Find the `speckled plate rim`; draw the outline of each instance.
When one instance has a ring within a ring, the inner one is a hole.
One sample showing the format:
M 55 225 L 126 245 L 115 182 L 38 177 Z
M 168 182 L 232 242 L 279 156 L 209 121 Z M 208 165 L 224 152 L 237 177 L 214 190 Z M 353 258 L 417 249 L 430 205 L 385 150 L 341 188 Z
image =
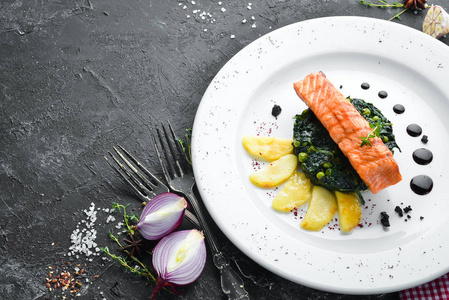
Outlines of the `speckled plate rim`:
M 429 204 L 425 205 L 419 200 L 409 200 L 427 213 L 425 221 L 407 227 L 395 220 L 396 228 L 382 236 L 382 225 L 363 228 L 353 235 L 330 234 L 322 236 L 294 228 L 285 217 L 272 217 L 262 191 L 249 185 L 247 177 L 250 171 L 252 158 L 245 156 L 240 137 L 247 134 L 254 134 L 260 124 L 264 122 L 261 110 L 271 111 L 270 87 L 292 86 L 291 75 L 276 77 L 272 74 L 292 73 L 297 68 L 296 80 L 302 79 L 315 66 L 313 60 L 319 59 L 332 65 L 329 70 L 331 81 L 344 82 L 348 93 L 356 88 L 364 79 L 355 80 L 350 76 L 365 71 L 357 68 L 371 68 L 366 78 L 377 84 L 389 76 L 394 83 L 385 84 L 393 94 L 399 95 L 403 89 L 411 87 L 412 91 L 403 91 L 411 103 L 402 103 L 411 108 L 426 94 L 426 85 L 432 88 L 429 106 L 422 110 L 429 113 L 425 128 L 428 132 L 445 131 L 438 133 L 447 136 L 449 125 L 443 116 L 448 112 L 449 86 L 445 82 L 449 77 L 449 48 L 442 43 L 416 30 L 393 22 L 361 17 L 331 17 L 308 20 L 283 27 L 256 40 L 236 54 L 219 72 L 211 82 L 199 106 L 193 127 L 192 144 L 192 161 L 199 192 L 211 216 L 227 237 L 245 254 L 263 267 L 293 282 L 321 290 L 350 294 L 374 294 L 398 291 L 427 282 L 449 271 L 449 232 L 446 228 L 448 220 L 441 211 L 449 209 L 448 200 L 442 182 L 447 181 L 449 165 L 443 159 L 426 171 L 437 179 Z M 273 135 L 288 136 L 291 117 L 272 121 L 268 112 L 265 119 L 275 127 Z M 290 89 L 286 95 L 287 100 L 277 100 L 284 107 L 282 116 L 302 108 L 291 104 L 294 94 Z M 396 196 L 409 188 L 406 181 L 380 197 Z M 388 71 L 378 78 L 372 74 L 377 71 L 375 64 L 382 64 Z M 405 138 L 400 142 L 407 148 L 419 146 L 416 141 L 409 141 Z M 448 139 L 441 139 L 439 146 L 448 147 Z M 405 154 L 398 158 L 399 165 L 404 164 Z M 334 63 L 343 58 L 348 66 Z M 258 96 L 262 99 L 260 105 L 254 100 Z M 436 157 L 441 154 L 435 144 Z M 366 230 L 366 238 L 358 232 Z M 398 74 L 388 74 L 398 69 Z M 432 120 L 436 120 L 438 124 L 433 126 Z M 368 195 L 376 201 L 376 196 Z

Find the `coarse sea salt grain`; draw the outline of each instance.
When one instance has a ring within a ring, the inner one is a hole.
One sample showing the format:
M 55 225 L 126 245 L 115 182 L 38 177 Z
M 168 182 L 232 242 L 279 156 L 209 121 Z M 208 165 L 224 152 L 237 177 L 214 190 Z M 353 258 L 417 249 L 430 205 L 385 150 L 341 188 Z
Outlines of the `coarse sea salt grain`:
M 97 234 L 96 229 L 92 228 L 97 218 L 96 217 L 95 204 L 91 202 L 91 206 L 89 210 L 83 210 L 86 215 L 87 219 L 82 222 L 87 227 L 82 229 L 78 228 L 73 231 L 70 237 L 72 245 L 69 248 L 68 256 L 76 255 L 78 258 L 81 253 L 87 256 L 89 256 L 94 253 L 90 250 L 98 245 L 95 242 Z
M 71 244 L 68 251 L 67 256 L 74 256 L 78 259 L 82 254 L 88 257 L 100 255 L 99 247 L 96 242 L 97 234 L 97 230 L 94 228 L 97 220 L 97 212 L 102 209 L 98 208 L 96 210 L 95 203 L 92 202 L 89 208 L 83 210 L 85 217 L 86 218 L 77 223 L 76 229 L 75 229 L 70 236 Z M 113 216 L 109 215 L 106 221 L 107 223 L 116 220 Z M 114 212 L 114 210 L 107 209 L 103 209 L 104 212 Z M 89 261 L 93 261 L 90 258 Z
M 114 226 L 118 229 L 120 229 L 124 223 L 122 222 L 120 222 L 116 224 L 118 225 Z
M 114 222 L 116 220 L 114 216 L 113 215 L 109 215 L 106 220 L 106 223 Z

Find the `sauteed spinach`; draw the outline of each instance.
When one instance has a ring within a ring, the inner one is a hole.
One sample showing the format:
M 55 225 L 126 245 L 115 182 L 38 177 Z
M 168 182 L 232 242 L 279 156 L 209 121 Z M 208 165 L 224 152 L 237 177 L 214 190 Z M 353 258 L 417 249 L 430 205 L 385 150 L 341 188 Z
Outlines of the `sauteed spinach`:
M 366 185 L 351 165 L 346 157 L 341 151 L 336 143 L 334 142 L 325 128 L 310 109 L 306 109 L 300 115 L 296 115 L 293 132 L 293 143 L 295 151 L 302 169 L 307 176 L 315 185 L 319 185 L 331 190 L 346 192 L 360 192 L 367 189 Z M 380 128 L 379 136 L 392 152 L 395 148 L 400 149 L 396 142 L 391 122 L 373 104 L 368 103 L 361 99 L 348 99 L 365 119 L 371 124 L 380 124 Z M 363 145 L 363 147 L 371 147 L 368 145 Z

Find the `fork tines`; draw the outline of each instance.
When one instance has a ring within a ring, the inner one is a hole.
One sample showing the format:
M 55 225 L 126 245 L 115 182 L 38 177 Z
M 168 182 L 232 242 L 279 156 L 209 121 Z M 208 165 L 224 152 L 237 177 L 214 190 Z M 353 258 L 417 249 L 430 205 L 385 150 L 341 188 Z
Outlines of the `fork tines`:
M 109 151 L 109 154 L 116 164 L 111 163 L 105 156 L 107 161 L 120 175 L 130 186 L 142 201 L 148 201 L 149 199 L 157 194 L 170 191 L 170 190 L 149 171 L 133 156 L 124 148 L 119 145 L 113 148 L 116 153 L 120 158 L 119 159 Z M 120 148 L 120 150 L 116 148 Z
M 156 125 L 154 129 L 153 135 L 155 146 L 164 174 L 168 174 L 172 177 L 183 177 L 186 172 L 185 158 L 179 156 L 184 152 L 176 136 L 170 123 L 167 120 L 167 127 L 161 122 L 161 130 Z M 157 147 L 159 143 L 161 147 Z M 166 162 L 168 163 L 164 163 L 164 157 Z M 174 164 L 169 162 L 170 161 L 174 162 Z

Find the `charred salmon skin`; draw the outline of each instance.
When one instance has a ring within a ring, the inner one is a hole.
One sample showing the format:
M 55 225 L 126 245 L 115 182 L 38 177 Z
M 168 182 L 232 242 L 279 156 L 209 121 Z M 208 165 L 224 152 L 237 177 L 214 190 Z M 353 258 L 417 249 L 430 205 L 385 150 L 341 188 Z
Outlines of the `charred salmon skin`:
M 306 76 L 304 79 L 294 83 L 294 88 L 297 94 L 313 112 L 326 129 L 333 140 L 339 147 L 364 182 L 374 194 L 403 180 L 397 164 L 392 153 L 379 137 L 370 138 L 371 145 L 361 146 L 361 137 L 367 137 L 373 130 L 365 119 L 356 109 L 332 84 L 322 72 L 315 72 Z

